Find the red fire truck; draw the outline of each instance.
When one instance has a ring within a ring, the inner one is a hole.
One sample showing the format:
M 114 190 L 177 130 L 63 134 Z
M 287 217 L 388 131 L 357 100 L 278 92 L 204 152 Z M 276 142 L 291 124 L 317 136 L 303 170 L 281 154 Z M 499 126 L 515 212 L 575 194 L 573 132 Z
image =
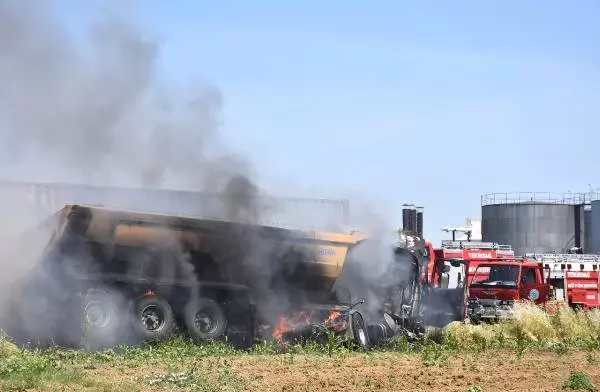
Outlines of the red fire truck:
M 590 254 L 527 254 L 526 257 L 530 260 L 534 260 L 550 270 L 549 283 L 553 286 L 552 293 L 553 297 L 559 301 L 564 301 L 574 308 L 587 309 L 600 307 L 600 255 Z
M 450 241 L 442 240 L 441 248 L 435 249 L 429 244 L 428 249 L 430 250 L 429 263 L 427 270 L 427 278 L 424 274 L 423 280 L 431 280 L 433 272 L 434 260 L 464 260 L 469 262 L 469 268 L 467 276 L 467 282 L 470 287 L 475 272 L 478 266 L 483 262 L 498 259 L 510 259 L 514 258 L 514 251 L 510 245 L 502 245 L 490 242 L 464 241 Z M 458 269 L 450 266 L 449 277 L 450 281 L 459 280 L 462 278 Z M 484 273 L 489 273 L 489 268 L 485 267 L 478 270 L 480 276 Z
M 494 321 L 512 317 L 514 313 L 514 302 L 524 300 L 528 300 L 543 306 L 549 298 L 550 286 L 548 276 L 549 269 L 537 261 L 524 258 L 497 259 L 480 262 L 474 272 L 469 289 L 469 301 L 467 309 L 467 314 L 470 320 L 475 323 L 483 321 Z

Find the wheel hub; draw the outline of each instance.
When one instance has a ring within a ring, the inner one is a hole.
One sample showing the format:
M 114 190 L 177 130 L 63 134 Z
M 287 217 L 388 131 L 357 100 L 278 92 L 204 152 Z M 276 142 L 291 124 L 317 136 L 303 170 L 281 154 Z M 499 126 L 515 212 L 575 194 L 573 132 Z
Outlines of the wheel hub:
M 213 315 L 203 311 L 199 311 L 201 312 L 196 313 L 195 322 L 197 328 L 204 333 L 209 333 L 213 331 L 217 326 L 218 322 Z
M 147 329 L 151 331 L 155 331 L 159 330 L 165 324 L 164 315 L 156 306 L 151 305 L 146 307 L 142 310 L 141 317 L 142 325 Z
M 95 328 L 104 328 L 109 324 L 111 320 L 111 316 L 110 312 L 104 304 L 95 301 L 87 304 L 85 311 L 85 320 L 87 324 Z

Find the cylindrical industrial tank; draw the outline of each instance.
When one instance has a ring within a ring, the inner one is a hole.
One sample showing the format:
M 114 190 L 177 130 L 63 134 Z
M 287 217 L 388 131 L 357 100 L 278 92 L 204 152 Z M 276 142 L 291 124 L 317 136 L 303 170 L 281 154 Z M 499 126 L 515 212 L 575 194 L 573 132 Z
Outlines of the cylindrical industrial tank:
M 590 251 L 593 253 L 600 253 L 600 200 L 595 200 L 591 202 L 591 218 L 590 227 L 591 231 L 590 236 Z
M 403 208 L 402 213 L 402 219 L 403 223 L 402 230 L 407 234 L 413 235 L 417 235 L 418 232 L 417 211 L 414 205 L 404 205 L 408 208 Z
M 531 252 L 558 252 L 565 253 L 583 239 L 583 205 L 575 205 L 568 203 L 530 201 L 524 202 L 511 202 L 486 204 L 482 202 L 482 240 L 492 242 L 509 245 L 513 247 L 517 256 L 521 256 Z M 579 232 L 576 236 L 576 228 L 579 224 Z
M 423 238 L 423 212 L 422 208 L 417 209 L 416 218 L 416 235 L 421 238 Z
M 593 247 L 592 223 L 592 210 L 590 205 L 587 205 L 584 211 L 584 244 L 583 242 L 584 253 L 590 253 L 594 252 Z
M 410 230 L 415 236 L 417 233 L 417 212 L 414 208 L 410 210 L 410 218 L 411 226 Z

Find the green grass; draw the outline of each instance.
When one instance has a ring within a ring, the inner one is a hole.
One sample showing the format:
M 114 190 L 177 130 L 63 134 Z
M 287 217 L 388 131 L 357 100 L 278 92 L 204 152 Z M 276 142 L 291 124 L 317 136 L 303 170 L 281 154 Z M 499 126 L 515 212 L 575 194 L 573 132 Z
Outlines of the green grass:
M 141 386 L 188 389 L 202 391 L 243 391 L 248 382 L 230 371 L 227 358 L 234 356 L 260 355 L 280 355 L 285 362 L 293 363 L 296 355 L 318 355 L 324 357 L 329 357 L 355 351 L 356 347 L 345 340 L 332 335 L 322 344 L 310 342 L 306 345 L 284 345 L 271 341 L 259 342 L 249 351 L 237 350 L 227 343 L 215 342 L 202 345 L 196 344 L 192 340 L 177 336 L 168 341 L 139 347 L 122 346 L 97 352 L 89 352 L 81 350 L 55 348 L 42 350 L 20 349 L 4 337 L 0 337 L 0 390 L 24 390 L 48 385 L 65 386 L 77 385 L 81 387 L 108 391 L 124 389 L 132 391 Z M 85 373 L 108 366 L 121 369 L 146 367 L 160 369 L 136 380 L 133 385 L 111 386 L 107 383 L 103 385 L 91 378 Z
M 203 370 L 193 365 L 193 367 L 184 372 L 170 372 L 153 374 L 144 376 L 136 379 L 141 383 L 148 386 L 172 389 L 176 388 L 181 389 L 192 389 L 196 391 L 216 392 L 225 390 L 240 391 L 246 387 L 247 381 L 232 373 L 227 369 L 221 369 L 216 380 L 207 376 Z
M 305 345 L 284 345 L 271 341 L 258 342 L 249 350 L 238 350 L 226 343 L 220 342 L 199 345 L 186 338 L 177 336 L 168 341 L 137 347 L 124 346 L 97 352 L 56 348 L 41 350 L 20 349 L 0 334 L 0 390 L 24 390 L 52 385 L 57 390 L 69 390 L 73 388 L 109 391 L 127 390 L 133 392 L 147 387 L 207 391 L 243 391 L 253 382 L 251 377 L 241 377 L 230 369 L 232 357 L 250 356 L 274 358 L 284 365 L 294 365 L 304 356 L 334 363 L 360 351 L 356 345 L 330 333 L 322 343 L 310 342 Z M 475 354 L 492 349 L 512 350 L 519 361 L 528 350 L 548 350 L 560 355 L 567 355 L 572 349 L 585 352 L 588 365 L 597 364 L 600 359 L 597 355 L 600 347 L 600 312 L 577 313 L 568 309 L 551 316 L 532 306 L 523 305 L 517 308 L 517 319 L 494 325 L 471 325 L 464 323 L 453 324 L 445 331 L 441 342 L 425 339 L 416 342 L 400 337 L 364 355 L 365 362 L 378 353 L 400 353 L 420 355 L 424 367 L 447 366 L 449 358 L 456 352 L 471 352 Z M 125 372 L 129 369 L 143 368 L 142 377 L 105 381 L 95 373 L 107 367 Z M 574 373 L 564 388 L 581 388 L 586 385 L 583 376 Z M 364 386 L 369 388 L 375 381 L 366 376 Z M 476 391 L 480 387 L 472 386 L 469 390 Z

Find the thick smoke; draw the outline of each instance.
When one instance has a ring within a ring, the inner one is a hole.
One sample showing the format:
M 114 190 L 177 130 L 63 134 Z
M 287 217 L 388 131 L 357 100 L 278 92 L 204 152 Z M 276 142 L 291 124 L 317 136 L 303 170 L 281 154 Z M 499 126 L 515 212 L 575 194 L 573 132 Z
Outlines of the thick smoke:
M 177 86 L 159 77 L 158 60 L 161 47 L 132 19 L 116 14 L 103 14 L 85 30 L 84 40 L 80 40 L 64 26 L 52 1 L 0 0 L 0 159 L 0 177 L 16 180 L 185 189 L 223 195 L 220 200 L 221 209 L 214 215 L 238 222 L 255 223 L 268 212 L 259 201 L 261 192 L 256 186 L 251 163 L 228 147 L 220 131 L 220 112 L 223 102 L 218 89 L 211 85 Z M 300 257 L 292 249 L 273 244 L 259 229 L 232 229 L 230 248 L 243 255 L 244 267 L 235 271 L 256 289 L 259 308 L 270 321 L 288 306 L 306 300 L 292 284 L 282 283 L 281 277 L 286 274 L 285 263 L 269 264 L 275 259 Z M 369 283 L 394 284 L 388 270 L 393 263 L 391 248 L 394 238 L 387 230 L 389 222 L 379 221 L 370 210 L 357 220 L 368 224 L 362 227 L 375 239 L 360 246 L 351 257 L 355 266 L 340 283 L 350 290 L 355 298 L 365 295 L 371 310 L 381 306 L 380 293 Z M 29 307 L 44 312 L 44 303 L 38 301 L 39 295 L 19 284 L 38 259 L 52 226 L 35 241 L 30 233 L 22 236 L 23 248 L 34 252 L 29 257 L 20 249 L 1 257 L 0 298 L 17 286 L 29 296 L 23 297 Z M 48 214 L 36 215 L 26 203 L 2 198 L 2 245 L 14 242 L 15 235 L 45 219 Z M 65 301 L 60 278 L 54 271 L 47 271 L 47 287 L 56 302 Z M 185 262 L 179 271 L 162 271 L 173 277 L 193 275 Z M 136 193 L 135 204 L 142 210 L 151 205 L 151 201 Z M 181 248 L 179 260 L 190 260 L 189 250 Z M 289 296 L 279 295 L 282 286 L 287 286 Z M 68 316 L 60 313 L 53 321 Z
M 402 285 L 410 275 L 410 261 L 406 255 L 395 255 L 394 247 L 397 243 L 398 237 L 394 230 L 389 216 L 372 204 L 357 200 L 353 206 L 353 222 L 360 222 L 360 230 L 368 233 L 368 238 L 351 249 L 345 263 L 343 272 L 335 284 L 335 289 L 341 289 L 350 293 L 352 303 L 364 298 L 365 303 L 361 308 L 367 316 L 377 322 L 381 317 L 381 311 L 392 293 L 392 289 Z
M 211 86 L 176 87 L 159 79 L 157 61 L 160 47 L 132 21 L 116 15 L 106 15 L 87 29 L 84 43 L 75 40 L 55 15 L 52 2 L 14 1 L 0 1 L 0 114 L 4 173 L 10 170 L 35 180 L 152 186 L 171 186 L 215 192 L 224 189 L 229 178 L 236 173 L 247 175 L 243 170 L 249 166 L 242 158 L 221 146 L 219 117 L 222 101 L 219 91 Z
M 134 20 L 115 14 L 104 14 L 86 29 L 83 42 L 70 33 L 57 15 L 53 2 L 0 0 L 0 159 L 0 176 L 13 180 L 63 182 L 124 186 L 165 187 L 193 190 L 225 195 L 220 202 L 226 206 L 219 214 L 231 220 L 253 223 L 262 212 L 255 201 L 258 190 L 252 183 L 252 167 L 244 158 L 229 149 L 221 136 L 219 116 L 223 101 L 217 88 L 207 85 L 178 87 L 159 78 L 158 65 L 159 46 Z M 34 226 L 47 216 L 35 216 L 27 202 L 3 199 L 2 232 L 5 246 L 27 227 Z M 8 288 L 26 274 L 42 252 L 43 239 L 36 248 L 31 235 L 24 234 L 25 246 L 39 251 L 24 262 L 24 254 L 16 251 L 2 258 L 2 286 Z M 251 246 L 252 238 L 243 238 L 247 249 L 260 249 L 252 253 L 265 253 L 257 246 Z M 149 202 L 142 198 L 135 201 L 140 210 Z M 60 281 L 55 281 L 53 290 L 59 291 Z M 27 307 L 34 307 L 33 300 Z

